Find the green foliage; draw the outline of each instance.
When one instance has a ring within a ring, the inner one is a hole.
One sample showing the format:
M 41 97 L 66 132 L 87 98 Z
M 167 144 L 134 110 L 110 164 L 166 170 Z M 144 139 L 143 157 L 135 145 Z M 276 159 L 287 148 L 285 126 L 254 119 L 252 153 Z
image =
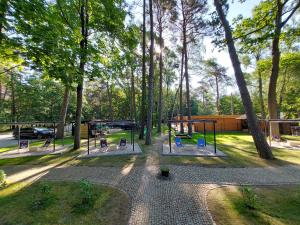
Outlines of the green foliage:
M 52 192 L 51 193 L 52 187 L 50 184 L 46 183 L 41 183 L 40 185 L 39 192 L 37 193 L 35 193 L 34 199 L 31 204 L 30 209 L 35 210 L 43 210 L 50 206 L 50 205 L 54 203 L 55 198 Z
M 254 188 L 248 187 L 242 187 L 241 190 L 242 196 L 243 198 L 243 202 L 246 207 L 250 209 L 257 209 L 258 205 L 258 201 L 257 196 L 254 190 L 252 189 Z
M 245 113 L 242 101 L 239 95 L 231 95 L 233 96 L 227 95 L 225 95 L 220 98 L 220 104 L 221 114 L 224 115 L 228 115 L 232 114 L 231 109 L 231 104 L 233 107 L 233 114 L 243 114 Z
M 0 170 L 0 188 L 5 186 L 6 182 L 6 175 L 4 171 L 2 170 Z
M 80 181 L 80 202 L 75 205 L 74 212 L 79 213 L 85 213 L 94 207 L 95 199 L 93 189 L 93 185 L 88 181 L 84 179 Z
M 167 167 L 162 167 L 160 168 L 161 172 L 169 172 L 171 170 Z

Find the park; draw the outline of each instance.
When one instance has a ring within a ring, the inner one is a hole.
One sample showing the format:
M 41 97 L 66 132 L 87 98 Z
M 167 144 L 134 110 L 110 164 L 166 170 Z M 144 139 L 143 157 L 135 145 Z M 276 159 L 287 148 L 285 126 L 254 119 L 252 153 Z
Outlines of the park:
M 101 224 L 106 225 L 215 225 L 267 225 L 300 224 L 300 39 L 299 28 L 300 2 L 296 0 L 249 0 L 243 1 L 209 0 L 0 0 L 0 224 L 7 225 Z

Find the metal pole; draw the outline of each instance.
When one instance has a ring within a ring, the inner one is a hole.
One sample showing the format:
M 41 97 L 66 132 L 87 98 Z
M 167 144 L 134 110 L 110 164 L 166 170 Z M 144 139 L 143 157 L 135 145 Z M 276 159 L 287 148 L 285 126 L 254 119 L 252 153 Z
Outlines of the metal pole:
M 88 156 L 90 152 L 89 146 L 90 146 L 89 142 L 90 142 L 89 134 L 90 130 L 90 125 L 88 121 Z
M 133 132 L 132 131 L 133 135 L 132 139 L 133 141 L 133 152 L 134 150 L 134 136 L 135 128 L 133 124 L 132 128 Z
M 169 150 L 171 154 L 171 124 L 169 121 L 168 125 L 169 131 Z
M 214 152 L 216 155 L 216 133 L 215 126 L 215 122 L 213 122 L 214 132 Z
M 94 143 L 95 149 L 96 147 L 97 133 L 95 129 L 94 138 Z
M 18 125 L 18 147 L 20 150 L 20 125 Z
M 56 125 L 54 121 L 53 125 L 54 127 L 54 134 L 53 147 L 54 153 L 55 151 L 55 146 L 56 148 L 55 143 L 55 139 L 56 135 L 55 128 Z
M 204 120 L 204 134 L 205 146 L 207 145 L 206 142 L 206 124 Z

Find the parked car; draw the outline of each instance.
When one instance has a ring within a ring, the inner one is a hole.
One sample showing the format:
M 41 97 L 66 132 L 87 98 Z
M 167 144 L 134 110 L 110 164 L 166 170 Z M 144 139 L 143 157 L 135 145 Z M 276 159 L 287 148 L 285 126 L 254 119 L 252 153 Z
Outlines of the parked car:
M 38 127 L 32 127 L 28 128 L 20 128 L 20 138 L 33 139 L 39 139 L 53 137 L 54 133 L 54 130 L 50 128 Z M 14 137 L 17 138 L 18 138 L 18 129 L 15 129 L 13 133 Z

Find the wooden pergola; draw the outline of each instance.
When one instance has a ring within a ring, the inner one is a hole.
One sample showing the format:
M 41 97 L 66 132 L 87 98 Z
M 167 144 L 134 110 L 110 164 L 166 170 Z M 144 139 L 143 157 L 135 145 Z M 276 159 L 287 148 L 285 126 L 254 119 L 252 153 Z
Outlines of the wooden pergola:
M 217 149 L 216 144 L 216 128 L 215 124 L 218 122 L 215 120 L 196 119 L 194 120 L 170 120 L 168 121 L 169 135 L 169 142 L 170 154 L 172 149 L 171 144 L 171 126 L 172 124 L 183 123 L 191 124 L 196 123 L 203 123 L 204 127 L 203 131 L 204 137 L 205 147 L 206 145 L 206 123 L 214 124 L 213 125 L 214 143 L 214 153 L 216 154 Z

